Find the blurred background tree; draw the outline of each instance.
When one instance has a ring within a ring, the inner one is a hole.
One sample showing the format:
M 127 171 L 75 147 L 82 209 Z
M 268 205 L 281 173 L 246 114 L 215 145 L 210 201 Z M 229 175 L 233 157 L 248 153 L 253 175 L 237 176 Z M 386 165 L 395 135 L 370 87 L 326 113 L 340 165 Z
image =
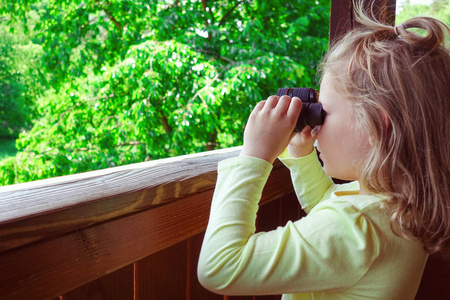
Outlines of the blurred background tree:
M 399 6 L 398 12 L 396 16 L 396 24 L 399 24 L 413 17 L 418 16 L 429 16 L 434 17 L 442 21 L 448 25 L 450 25 L 450 0 L 443 0 L 423 1 L 413 1 L 407 0 L 405 1 L 397 1 L 397 5 Z
M 30 128 L 32 121 L 36 116 L 34 99 L 45 89 L 41 83 L 43 78 L 39 67 L 39 60 L 42 55 L 42 47 L 32 41 L 32 35 L 26 34 L 27 30 L 23 27 L 21 23 L 17 23 L 12 26 L 5 25 L 7 18 L 0 19 L 0 56 L 0 138 L 5 139 L 17 138 L 20 132 Z M 30 23 L 34 22 L 30 19 Z
M 0 61 L 2 68 L 0 83 L 2 87 L 1 114 L 2 129 L 12 137 L 21 132 L 16 142 L 18 154 L 0 161 L 0 180 L 3 185 L 87 171 L 154 159 L 240 145 L 244 126 L 250 111 L 257 102 L 276 92 L 277 88 L 289 86 L 318 86 L 315 74 L 318 62 L 328 47 L 329 1 L 305 0 L 290 1 L 284 0 L 158 1 L 88 0 L 83 2 L 73 1 L 26 0 L 15 3 L 1 0 L 0 15 L 2 35 Z
M 4 185 L 99 169 L 148 160 L 240 145 L 247 116 L 256 103 L 274 93 L 279 87 L 296 86 L 317 86 L 316 68 L 328 45 L 330 0 L 220 0 L 216 1 L 204 0 L 140 1 L 112 0 L 60 1 L 40 0 L 0 1 L 0 185 Z M 414 4 L 407 0 L 395 19 L 397 24 L 415 15 L 430 15 L 450 24 L 450 4 L 448 0 L 435 0 L 429 5 Z

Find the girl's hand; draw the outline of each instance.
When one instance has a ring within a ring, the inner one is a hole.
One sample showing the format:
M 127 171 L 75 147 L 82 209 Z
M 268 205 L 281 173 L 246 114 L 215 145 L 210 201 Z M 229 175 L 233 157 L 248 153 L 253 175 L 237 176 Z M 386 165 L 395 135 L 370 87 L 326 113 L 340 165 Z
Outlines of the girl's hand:
M 309 154 L 313 151 L 314 147 L 315 137 L 310 126 L 306 126 L 301 132 L 297 132 L 291 140 L 289 144 L 288 149 L 289 157 L 296 158 L 305 156 Z M 320 128 L 315 128 L 314 131 L 318 130 Z
M 271 96 L 268 99 L 257 104 L 250 116 L 244 132 L 244 143 L 240 156 L 251 156 L 263 159 L 271 163 L 285 150 L 294 134 L 293 133 L 297 120 L 301 110 L 302 104 L 301 100 L 297 97 L 291 98 L 288 96 L 277 97 L 279 96 Z

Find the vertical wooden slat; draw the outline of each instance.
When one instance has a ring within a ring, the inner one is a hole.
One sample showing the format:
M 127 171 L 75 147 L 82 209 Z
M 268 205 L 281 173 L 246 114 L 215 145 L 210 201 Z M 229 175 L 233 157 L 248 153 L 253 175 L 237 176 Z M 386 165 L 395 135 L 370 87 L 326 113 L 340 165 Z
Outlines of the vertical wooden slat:
M 60 298 L 63 300 L 89 300 L 93 299 L 100 300 L 124 300 L 133 299 L 134 295 L 133 276 L 133 266 L 129 265 L 112 273 L 102 277 L 65 294 Z
M 268 295 L 266 296 L 259 296 L 255 297 L 255 300 L 280 300 L 282 296 L 280 295 Z
M 428 259 L 417 294 L 415 300 L 427 300 L 431 299 L 440 300 L 449 299 L 450 295 L 450 262 L 444 260 L 438 256 L 432 254 Z
M 258 232 L 263 231 L 269 231 L 275 229 L 279 226 L 280 222 L 280 214 L 281 200 L 276 200 L 271 202 L 270 202 L 260 206 L 257 214 L 256 227 Z
M 300 205 L 295 193 L 293 191 L 292 193 L 281 198 L 281 209 L 280 226 L 284 226 L 289 220 L 294 222 L 295 221 L 306 215 L 302 209 L 301 211 Z
M 330 23 L 329 42 L 331 46 L 339 37 L 352 28 L 353 17 L 352 10 L 352 4 L 351 0 L 332 0 L 330 10 Z
M 257 297 L 251 296 L 226 296 L 225 295 L 224 300 L 253 300 Z
M 329 43 L 331 45 L 344 34 L 349 31 L 349 30 L 358 26 L 358 24 L 354 17 L 353 8 L 353 0 L 333 0 L 331 1 Z M 396 0 L 378 0 L 374 1 L 360 0 L 354 0 L 361 3 L 366 11 L 372 11 L 375 17 L 379 20 L 393 26 L 395 23 L 395 16 Z
M 187 289 L 190 293 L 186 299 L 193 300 L 201 299 L 216 300 L 220 300 L 224 298 L 223 296 L 213 293 L 209 291 L 202 287 L 198 280 L 197 274 L 197 270 L 198 260 L 204 236 L 204 232 L 189 239 L 188 244 L 188 260 L 190 267 L 188 271 L 189 279 L 189 286 Z
M 185 299 L 186 297 L 187 263 L 187 242 L 183 241 L 168 248 L 158 252 L 140 261 L 135 264 L 136 284 L 136 295 L 137 299 L 155 299 L 162 300 Z

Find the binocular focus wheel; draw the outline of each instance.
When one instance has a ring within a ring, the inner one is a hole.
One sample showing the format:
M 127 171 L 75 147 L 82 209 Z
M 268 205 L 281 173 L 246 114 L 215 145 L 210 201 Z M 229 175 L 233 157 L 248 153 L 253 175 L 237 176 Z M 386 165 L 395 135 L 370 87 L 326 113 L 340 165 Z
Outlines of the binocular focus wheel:
M 281 96 L 286 95 L 290 96 L 291 98 L 296 97 L 300 98 L 303 102 L 317 102 L 317 90 L 316 90 L 312 88 L 279 88 L 277 92 L 277 96 Z

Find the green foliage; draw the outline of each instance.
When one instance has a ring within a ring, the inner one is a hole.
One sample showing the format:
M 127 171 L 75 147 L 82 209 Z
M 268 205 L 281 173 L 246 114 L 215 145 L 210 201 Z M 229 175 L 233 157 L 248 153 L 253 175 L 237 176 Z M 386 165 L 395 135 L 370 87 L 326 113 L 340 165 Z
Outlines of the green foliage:
M 13 156 L 16 154 L 17 150 L 15 146 L 15 139 L 0 139 L 0 160 Z
M 238 145 L 242 144 L 242 133 L 249 113 L 257 102 L 276 92 L 277 88 L 291 86 L 316 86 L 315 73 L 318 62 L 326 50 L 328 39 L 329 1 L 282 0 L 268 1 L 135 1 L 86 1 L 82 3 L 67 0 L 45 2 L 23 1 L 22 6 L 11 5 L 9 9 L 17 20 L 23 16 L 22 9 L 39 11 L 39 22 L 32 28 L 35 43 L 42 44 L 42 67 L 49 80 L 49 88 L 36 102 L 39 117 L 31 130 L 21 135 L 16 144 L 20 150 L 15 158 L 2 161 L 0 165 L 0 177 L 4 184 L 9 184 L 92 170 L 148 160 Z
M 0 137 L 7 138 L 17 137 L 20 131 L 30 127 L 35 114 L 34 105 L 34 100 L 43 88 L 39 82 L 39 68 L 37 68 L 38 59 L 41 53 L 41 49 L 39 45 L 33 44 L 20 28 L 13 33 L 4 25 L 0 24 L 0 128 Z
M 411 4 L 408 0 L 404 5 L 401 12 L 396 16 L 396 24 L 399 24 L 413 17 L 420 16 L 428 16 L 436 18 L 442 21 L 450 26 L 450 1 L 446 0 L 434 0 L 429 6 L 422 4 Z

